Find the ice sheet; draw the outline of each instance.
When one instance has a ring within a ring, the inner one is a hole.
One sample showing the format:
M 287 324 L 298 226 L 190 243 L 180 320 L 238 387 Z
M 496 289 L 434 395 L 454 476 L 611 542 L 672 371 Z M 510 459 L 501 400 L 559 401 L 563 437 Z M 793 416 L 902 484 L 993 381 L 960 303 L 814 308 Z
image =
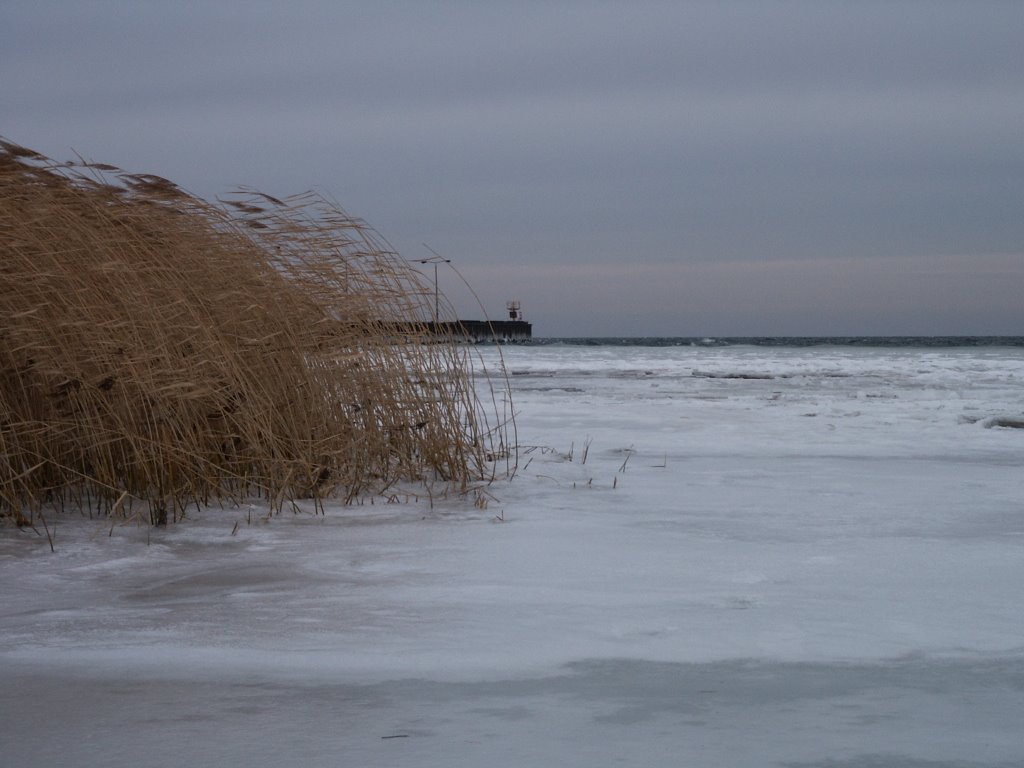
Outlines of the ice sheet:
M 434 502 L 412 487 L 407 503 L 370 505 L 266 518 L 264 508 L 195 511 L 188 522 L 160 530 L 67 516 L 56 522 L 56 555 L 33 533 L 0 530 L 0 571 L 7 587 L 0 603 L 0 738 L 6 765 L 612 765 L 1016 766 L 1024 762 L 1019 726 L 1024 708 L 1024 614 L 1019 593 L 1024 565 L 1024 429 L 993 426 L 1023 414 L 1024 353 L 1018 349 L 506 347 L 520 442 L 519 471 L 511 483 L 495 483 L 487 510 L 455 497 Z

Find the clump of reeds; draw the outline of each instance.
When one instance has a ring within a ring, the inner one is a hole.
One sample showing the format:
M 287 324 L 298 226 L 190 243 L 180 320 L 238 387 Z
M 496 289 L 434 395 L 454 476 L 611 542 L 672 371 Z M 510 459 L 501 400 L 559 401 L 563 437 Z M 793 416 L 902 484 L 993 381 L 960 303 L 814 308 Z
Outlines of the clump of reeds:
M 476 394 L 473 365 L 465 348 L 428 334 L 435 298 L 430 285 L 369 228 L 323 197 L 311 194 L 281 200 L 250 189 L 216 204 L 192 196 L 165 179 L 94 163 L 59 164 L 25 148 L 0 140 L 0 514 L 28 524 L 47 507 L 70 505 L 111 515 L 142 508 L 154 524 L 174 519 L 187 505 L 262 495 L 278 508 L 286 500 L 334 495 L 349 500 L 403 481 L 438 481 L 461 489 L 489 473 L 506 440 L 499 416 L 492 425 Z

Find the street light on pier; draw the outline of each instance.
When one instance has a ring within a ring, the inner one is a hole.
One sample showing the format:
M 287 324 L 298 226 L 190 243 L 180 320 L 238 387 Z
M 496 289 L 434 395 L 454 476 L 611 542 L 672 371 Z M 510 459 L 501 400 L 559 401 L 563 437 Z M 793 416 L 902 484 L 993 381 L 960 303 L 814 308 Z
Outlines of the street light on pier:
M 442 263 L 451 263 L 451 260 L 443 257 L 424 243 L 423 245 L 435 255 L 426 259 L 415 260 L 421 264 L 426 264 L 431 263 L 434 267 L 434 291 L 435 295 L 434 320 L 435 324 L 440 321 L 439 312 L 438 264 Z

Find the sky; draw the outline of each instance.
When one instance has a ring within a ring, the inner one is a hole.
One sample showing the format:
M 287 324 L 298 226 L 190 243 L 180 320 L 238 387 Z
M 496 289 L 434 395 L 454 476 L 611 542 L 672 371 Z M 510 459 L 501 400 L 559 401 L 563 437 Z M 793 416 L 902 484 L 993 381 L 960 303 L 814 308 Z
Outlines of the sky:
M 164 176 L 210 200 L 244 184 L 280 196 L 317 189 L 375 228 L 408 260 L 446 257 L 438 282 L 464 319 L 482 316 L 462 275 L 492 318 L 503 317 L 506 299 L 518 299 L 537 336 L 916 335 L 1021 335 L 1024 323 L 1024 2 L 975 0 L 722 0 L 718 2 L 503 2 L 185 1 L 5 0 L 0 4 L 0 135 L 60 160 L 81 157 Z

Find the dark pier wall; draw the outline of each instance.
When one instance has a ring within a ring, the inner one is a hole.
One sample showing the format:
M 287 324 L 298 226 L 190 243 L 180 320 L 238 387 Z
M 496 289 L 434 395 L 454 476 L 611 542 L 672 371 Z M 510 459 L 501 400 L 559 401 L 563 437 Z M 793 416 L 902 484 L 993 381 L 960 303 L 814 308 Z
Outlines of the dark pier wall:
M 465 343 L 513 343 L 529 341 L 532 337 L 532 323 L 520 320 L 488 321 L 470 320 L 457 320 L 453 321 L 411 323 L 399 322 L 390 324 L 397 336 L 404 337 L 406 341 L 423 336 Z
M 476 343 L 487 342 L 518 342 L 530 340 L 532 336 L 532 323 L 520 320 L 490 321 L 468 320 L 459 320 L 435 323 L 431 322 L 426 324 L 428 332 L 450 337 L 463 341 Z

